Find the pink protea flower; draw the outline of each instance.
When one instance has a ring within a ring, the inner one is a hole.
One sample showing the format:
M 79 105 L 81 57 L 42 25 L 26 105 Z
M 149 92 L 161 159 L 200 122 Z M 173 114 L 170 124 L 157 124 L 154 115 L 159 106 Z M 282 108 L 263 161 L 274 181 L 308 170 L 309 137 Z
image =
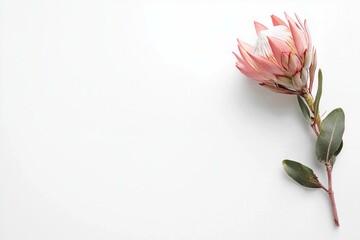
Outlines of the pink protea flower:
M 274 27 L 269 29 L 260 23 L 254 22 L 256 32 L 258 36 L 256 45 L 252 46 L 238 39 L 238 47 L 240 55 L 234 53 L 237 59 L 236 67 L 244 74 L 250 78 L 259 82 L 263 86 L 277 92 L 281 93 L 301 95 L 305 89 L 311 91 L 316 65 L 316 51 L 313 49 L 310 34 L 306 20 L 303 23 L 296 14 L 297 23 L 285 13 L 288 24 L 273 14 L 271 17 Z M 309 76 L 311 81 L 308 82 Z

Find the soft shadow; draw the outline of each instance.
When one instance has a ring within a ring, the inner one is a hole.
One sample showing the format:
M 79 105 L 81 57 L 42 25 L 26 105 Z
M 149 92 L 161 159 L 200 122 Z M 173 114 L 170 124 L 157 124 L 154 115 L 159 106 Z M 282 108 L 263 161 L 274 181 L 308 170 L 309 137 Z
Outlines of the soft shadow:
M 279 116 L 288 114 L 289 112 L 293 112 L 297 107 L 297 100 L 294 96 L 290 95 L 276 93 L 269 90 L 261 86 L 255 81 L 243 76 L 237 76 L 237 80 L 235 81 L 234 92 L 236 99 L 239 104 L 239 109 L 245 100 L 247 106 L 254 107 L 262 109 L 271 115 L 275 115 Z

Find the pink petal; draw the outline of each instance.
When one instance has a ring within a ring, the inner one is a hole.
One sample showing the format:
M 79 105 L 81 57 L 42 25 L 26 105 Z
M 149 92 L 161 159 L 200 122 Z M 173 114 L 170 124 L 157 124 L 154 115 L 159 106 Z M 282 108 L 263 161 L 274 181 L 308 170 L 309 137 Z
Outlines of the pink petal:
M 308 49 L 310 49 L 312 45 L 312 41 L 309 29 L 307 23 L 306 19 L 305 21 L 304 23 L 305 31 L 306 34 L 305 35 L 307 42 Z
M 257 35 L 260 35 L 260 32 L 266 30 L 267 30 L 269 29 L 262 24 L 258 22 L 254 21 L 255 28 Z
M 285 53 L 282 53 L 281 59 L 281 63 L 283 67 L 287 70 L 290 70 L 288 69 L 289 65 L 288 67 L 289 63 L 289 54 Z
M 236 64 L 236 66 L 242 73 L 248 77 L 257 81 L 262 82 L 266 81 L 265 77 L 260 74 L 254 70 L 255 69 L 248 64 L 248 63 L 235 53 L 233 51 L 233 53 L 236 57 L 238 61 Z
M 286 43 L 286 42 L 277 38 L 272 37 L 268 37 L 268 41 L 271 48 L 274 56 L 276 60 L 281 67 L 282 63 L 282 53 L 284 53 L 288 54 L 291 50 L 291 49 Z
M 307 69 L 303 68 L 301 72 L 301 76 L 302 86 L 306 86 L 307 84 L 308 78 L 308 74 L 309 76 Z
M 251 58 L 249 57 L 248 52 L 252 52 L 254 51 L 254 47 L 246 43 L 241 41 L 238 38 L 238 47 L 240 54 L 241 54 L 243 63 L 246 67 L 254 69 L 256 71 L 253 63 Z
M 246 76 L 254 80 L 262 83 L 267 82 L 267 80 L 264 76 L 260 75 L 255 72 L 248 71 L 248 69 L 244 68 L 238 63 L 240 62 L 237 62 L 236 67 Z
M 297 55 L 291 52 L 290 52 L 289 56 L 289 60 L 288 69 L 292 75 L 293 74 L 294 74 L 299 71 L 302 67 L 301 61 L 300 60 Z
M 279 75 L 284 73 L 279 69 L 281 68 L 271 61 L 261 56 L 256 55 L 252 53 L 254 51 L 247 51 L 253 49 L 253 47 L 239 40 L 238 39 L 239 46 L 238 44 L 239 50 L 242 56 L 247 62 L 249 64 L 259 73 L 263 75 L 265 77 L 269 79 L 276 79 L 275 75 Z
M 238 61 L 236 64 L 236 65 L 241 72 L 250 78 L 255 79 L 253 80 L 261 81 L 265 79 L 265 77 L 256 71 L 251 64 L 247 61 L 245 56 L 243 55 L 243 51 L 249 50 L 253 49 L 253 47 L 245 43 L 244 43 L 243 48 L 240 44 L 240 42 L 242 41 L 238 40 L 239 44 L 238 47 L 242 57 L 238 56 L 237 54 L 233 52 L 233 53 L 236 57 Z
M 304 52 L 308 47 L 307 44 L 303 31 L 302 32 L 292 18 L 285 13 L 285 14 L 290 26 L 290 30 L 293 37 L 296 48 L 300 56 L 302 56 Z
M 284 12 L 286 19 L 287 17 L 287 19 L 289 23 L 289 18 L 295 25 L 295 26 L 299 28 L 300 30 L 300 25 L 296 22 L 295 21 L 292 17 L 291 17 L 285 12 Z
M 242 60 L 241 57 L 234 52 L 232 52 L 239 62 L 240 61 Z
M 273 25 L 276 26 L 280 25 L 287 26 L 285 22 L 278 17 L 274 15 L 271 15 Z
M 270 60 L 266 58 L 255 54 L 249 53 L 248 53 L 251 58 L 256 65 L 259 69 L 257 70 L 260 72 L 262 72 L 269 76 L 270 79 L 276 79 L 275 75 L 279 75 L 284 73 L 280 68 L 279 66 L 274 63 Z
M 238 45 L 239 46 L 243 47 L 246 51 L 250 52 L 254 52 L 255 49 L 254 46 L 251 45 L 246 43 L 247 42 L 244 42 L 239 39 L 237 39 Z
M 295 89 L 297 90 L 301 90 L 302 86 L 302 81 L 300 77 L 300 73 L 298 73 L 292 77 L 292 83 Z
M 302 25 L 302 21 L 299 16 L 295 13 L 296 18 L 302 29 L 303 31 L 305 29 L 303 23 Z
M 303 68 L 306 69 L 308 69 L 310 66 L 311 62 L 312 58 L 311 60 L 312 55 L 311 51 L 307 50 L 306 50 L 304 54 L 305 55 L 305 59 L 303 64 Z

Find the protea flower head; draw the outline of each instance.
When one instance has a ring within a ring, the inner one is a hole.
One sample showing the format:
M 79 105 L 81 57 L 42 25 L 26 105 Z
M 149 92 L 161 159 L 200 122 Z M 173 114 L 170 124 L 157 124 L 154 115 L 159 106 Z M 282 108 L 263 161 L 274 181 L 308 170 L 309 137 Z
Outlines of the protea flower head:
M 269 29 L 260 23 L 254 22 L 256 32 L 258 36 L 256 45 L 252 46 L 238 39 L 238 47 L 240 55 L 234 53 L 237 59 L 236 67 L 245 75 L 250 78 L 257 81 L 263 86 L 280 93 L 301 95 L 306 88 L 311 91 L 316 65 L 316 52 L 312 45 L 310 34 L 306 20 L 302 22 L 299 17 L 295 14 L 297 22 L 285 13 L 288 24 L 275 15 L 271 16 L 273 27 Z

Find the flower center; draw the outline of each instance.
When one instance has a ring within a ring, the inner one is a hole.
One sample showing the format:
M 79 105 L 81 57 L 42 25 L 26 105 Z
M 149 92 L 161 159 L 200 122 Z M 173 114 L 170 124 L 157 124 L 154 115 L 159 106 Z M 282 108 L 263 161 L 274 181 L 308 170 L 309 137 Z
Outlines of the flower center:
M 254 52 L 255 54 L 268 58 L 273 58 L 273 54 L 270 45 L 268 41 L 268 37 L 272 37 L 277 38 L 284 41 L 289 47 L 293 52 L 296 52 L 294 43 L 292 37 L 291 33 L 288 27 L 280 25 L 274 27 L 270 29 L 261 31 L 258 37 Z

